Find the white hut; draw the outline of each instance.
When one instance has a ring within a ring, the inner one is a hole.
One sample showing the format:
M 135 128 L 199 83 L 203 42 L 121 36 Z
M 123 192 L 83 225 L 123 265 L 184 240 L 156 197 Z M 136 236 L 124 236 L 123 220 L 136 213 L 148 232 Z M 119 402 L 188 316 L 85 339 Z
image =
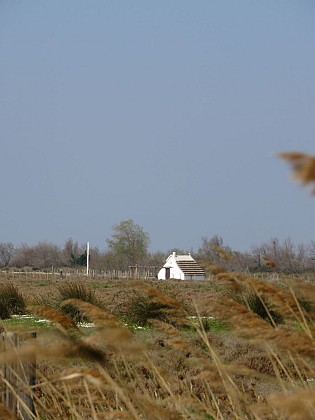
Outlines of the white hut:
M 196 262 L 191 256 L 190 254 L 186 255 L 178 255 L 174 251 L 167 259 L 164 265 L 160 270 L 158 274 L 158 279 L 161 280 L 175 279 L 182 280 L 205 280 L 205 275 L 204 271 Z

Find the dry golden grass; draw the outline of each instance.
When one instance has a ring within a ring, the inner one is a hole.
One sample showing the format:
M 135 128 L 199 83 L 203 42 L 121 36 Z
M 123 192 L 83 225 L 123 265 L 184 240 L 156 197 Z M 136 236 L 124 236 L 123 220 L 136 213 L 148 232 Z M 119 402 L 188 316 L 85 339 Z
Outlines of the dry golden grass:
M 189 283 L 181 282 L 116 283 L 111 289 L 104 279 L 104 289 L 98 286 L 97 291 L 104 290 L 105 301 L 111 303 L 110 310 L 105 310 L 88 303 L 75 299 L 63 302 L 75 306 L 96 325 L 88 336 L 85 330 L 63 314 L 50 307 L 30 306 L 30 310 L 53 322 L 57 329 L 40 330 L 35 344 L 31 342 L 26 344 L 10 355 L 2 353 L 0 363 L 10 363 L 25 362 L 37 354 L 37 384 L 29 389 L 33 395 L 37 418 L 52 418 L 173 419 L 284 418 L 292 418 L 299 413 L 305 418 L 314 418 L 313 382 L 308 380 L 315 378 L 313 316 L 303 310 L 295 298 L 299 287 L 299 293 L 314 294 L 314 285 L 295 280 L 285 287 L 237 273 L 228 273 L 219 267 L 214 267 L 215 282 L 211 281 Z M 150 329 L 130 330 L 115 315 L 115 301 L 113 297 L 117 291 L 129 288 L 134 288 L 149 296 L 152 301 L 164 304 L 175 311 L 167 314 L 170 323 L 152 319 Z M 285 324 L 278 327 L 261 319 L 247 307 L 224 296 L 223 290 L 228 289 L 238 290 L 244 287 L 251 288 L 261 295 L 272 299 L 285 318 Z M 188 329 L 187 306 L 195 316 L 208 313 L 231 325 L 232 330 L 219 332 L 205 331 L 202 321 Z

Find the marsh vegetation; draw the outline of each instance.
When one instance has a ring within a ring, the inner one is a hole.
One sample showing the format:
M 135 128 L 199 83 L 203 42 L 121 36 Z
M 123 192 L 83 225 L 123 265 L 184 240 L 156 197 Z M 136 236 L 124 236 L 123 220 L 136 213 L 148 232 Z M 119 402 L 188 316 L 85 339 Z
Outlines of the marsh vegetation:
M 182 418 L 192 419 L 239 418 L 313 418 L 315 410 L 314 385 L 315 372 L 314 321 L 315 286 L 314 279 L 305 280 L 300 277 L 279 276 L 277 280 L 253 278 L 239 273 L 231 273 L 212 265 L 206 265 L 209 280 L 201 282 L 145 282 L 102 280 L 95 283 L 95 279 L 61 280 L 52 285 L 36 285 L 33 280 L 29 285 L 25 278 L 5 279 L 5 283 L 24 300 L 24 313 L 38 317 L 26 322 L 21 315 L 2 321 L 2 329 L 14 331 L 37 330 L 36 344 L 27 342 L 18 350 L 18 356 L 23 360 L 36 352 L 36 385 L 30 388 L 37 418 L 145 418 L 149 419 Z M 89 329 L 78 323 L 82 319 L 89 323 Z M 60 301 L 60 289 L 65 293 L 63 302 Z M 65 306 L 76 310 L 62 311 Z M 50 321 L 36 324 L 35 320 Z M 49 296 L 50 305 L 45 304 Z

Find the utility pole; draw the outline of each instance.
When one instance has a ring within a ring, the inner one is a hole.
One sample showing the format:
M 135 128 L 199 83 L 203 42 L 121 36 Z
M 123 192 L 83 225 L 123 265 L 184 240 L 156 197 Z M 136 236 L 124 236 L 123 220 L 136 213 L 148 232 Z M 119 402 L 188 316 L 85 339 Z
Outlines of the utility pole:
M 87 242 L 87 256 L 86 271 L 86 275 L 89 276 L 89 257 L 90 251 L 89 242 Z
M 273 240 L 273 255 L 274 253 L 273 257 L 275 261 L 277 256 L 276 246 L 276 242 L 277 241 Z

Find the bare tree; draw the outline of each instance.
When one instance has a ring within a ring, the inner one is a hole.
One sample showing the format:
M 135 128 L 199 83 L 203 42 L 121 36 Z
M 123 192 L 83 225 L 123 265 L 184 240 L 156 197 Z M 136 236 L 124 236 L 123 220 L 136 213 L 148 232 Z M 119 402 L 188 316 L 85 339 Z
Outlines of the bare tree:
M 108 269 L 106 262 L 106 253 L 100 251 L 98 247 L 90 247 L 90 269 L 94 269 L 99 270 Z
M 17 249 L 14 258 L 12 262 L 13 265 L 20 268 L 25 267 L 34 267 L 36 263 L 36 253 L 34 249 L 34 247 L 32 247 L 24 243 L 22 243 L 22 245 L 18 248 Z
M 13 244 L 10 242 L 3 242 L 1 243 L 0 244 L 0 266 L 4 267 L 8 266 L 14 254 L 15 250 Z
M 35 255 L 35 259 L 34 263 L 36 268 L 47 268 L 56 267 L 60 266 L 61 262 L 61 252 L 60 248 L 56 245 L 52 243 L 46 242 L 40 242 L 34 247 Z
M 209 238 L 206 236 L 202 237 L 202 246 L 199 248 L 198 253 L 198 257 L 203 259 L 210 260 L 215 263 L 219 262 L 221 257 L 219 251 L 217 250 L 226 248 L 223 244 L 223 238 L 217 235 L 212 236 L 214 237 Z
M 269 270 L 268 265 L 263 262 L 267 260 L 275 262 L 274 270 L 289 273 L 297 273 L 305 271 L 309 263 L 305 246 L 301 244 L 295 245 L 289 237 L 282 242 L 273 237 L 269 242 L 265 242 L 258 246 L 252 247 L 252 254 L 255 262 L 256 270 Z
M 46 242 L 39 242 L 37 245 L 31 246 L 23 243 L 16 251 L 14 258 L 11 263 L 20 268 L 25 267 L 29 267 L 34 269 L 43 268 L 51 268 L 52 266 L 56 267 L 60 266 L 62 260 L 61 256 L 61 252 L 60 248 L 56 245 L 52 243 Z
M 196 257 L 201 260 L 208 261 L 213 264 L 220 266 L 226 270 L 231 271 L 248 271 L 252 269 L 253 263 L 253 259 L 249 253 L 244 253 L 232 250 L 231 247 L 224 244 L 222 237 L 215 235 L 210 238 L 206 237 L 202 237 L 202 245 L 199 249 Z

